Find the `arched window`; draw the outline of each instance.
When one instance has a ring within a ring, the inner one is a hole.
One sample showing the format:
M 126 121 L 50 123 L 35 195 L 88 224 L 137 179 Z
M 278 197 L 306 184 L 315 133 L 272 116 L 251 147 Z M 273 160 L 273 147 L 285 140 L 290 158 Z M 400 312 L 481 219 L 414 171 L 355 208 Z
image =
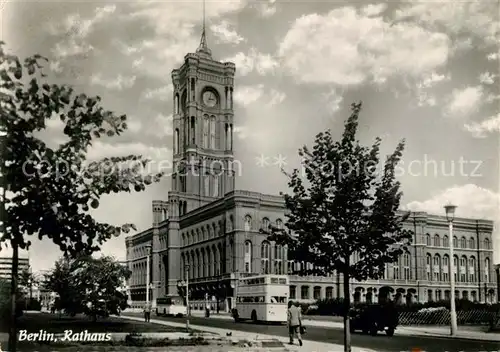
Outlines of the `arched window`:
M 411 266 L 410 259 L 410 255 L 409 253 L 405 253 L 403 256 L 403 279 L 405 280 L 409 280 L 411 279 L 411 275 L 410 264 Z
M 448 271 L 449 265 L 449 257 L 448 255 L 444 255 L 442 261 L 442 269 L 441 280 L 447 282 L 449 279 L 449 275 Z
M 443 243 L 442 241 L 443 245 L 441 246 L 445 247 L 448 247 L 449 245 L 449 238 L 446 234 L 443 238 Z
M 210 148 L 212 149 L 216 149 L 216 121 L 215 116 L 212 116 L 210 120 Z
M 252 271 L 252 243 L 249 241 L 245 241 L 245 250 L 244 259 L 245 269 L 245 273 L 251 273 Z
M 264 274 L 270 274 L 270 244 L 268 241 L 264 241 L 261 245 L 261 273 Z
M 458 261 L 458 257 L 456 256 L 454 256 L 453 263 L 453 273 L 455 282 L 459 281 L 458 280 L 458 274 L 457 276 L 458 270 L 458 265 L 459 265 Z
M 469 274 L 469 282 L 476 282 L 475 271 L 476 264 L 475 261 L 475 257 L 471 256 L 469 259 L 469 266 L 468 270 Z
M 195 123 L 195 117 L 193 116 L 191 117 L 190 128 L 190 132 L 191 144 L 195 145 L 196 144 Z
M 434 237 L 434 246 L 439 247 L 440 245 L 440 238 L 438 234 L 437 233 Z
M 262 219 L 262 229 L 265 231 L 269 231 L 270 223 L 269 219 L 266 217 Z
M 180 141 L 179 140 L 179 129 L 177 128 L 175 129 L 174 138 L 174 154 L 178 154 L 180 149 L 179 146 Z
M 229 253 L 230 259 L 229 268 L 233 271 L 235 271 L 236 262 L 235 258 L 234 247 L 234 243 L 231 239 L 229 246 Z
M 244 219 L 244 230 L 248 232 L 249 231 L 251 231 L 252 227 L 252 219 L 250 215 L 246 215 Z
M 467 242 L 465 237 L 462 237 L 461 240 L 461 248 L 465 248 L 463 249 L 467 248 Z
M 441 259 L 439 255 L 437 253 L 434 257 L 434 261 L 433 265 L 434 265 L 433 269 L 433 273 L 434 281 L 440 281 L 441 279 Z
M 490 281 L 490 274 L 489 276 L 490 270 L 490 262 L 489 258 L 487 258 L 485 259 L 484 274 L 484 279 L 485 283 L 489 283 Z
M 213 197 L 218 197 L 219 195 L 219 189 L 220 185 L 219 180 L 219 174 L 214 174 L 214 183 L 213 188 L 214 186 L 213 193 Z
M 463 255 L 460 259 L 460 282 L 466 282 L 467 280 L 467 258 L 464 256 Z M 465 238 L 464 239 L 465 241 Z
M 469 240 L 469 248 L 471 249 L 475 249 L 475 241 L 473 237 L 472 236 Z
M 431 246 L 431 238 L 430 234 L 426 234 L 426 244 L 427 246 Z
M 210 197 L 210 176 L 207 172 L 204 176 L 204 196 Z
M 209 148 L 209 127 L 210 127 L 209 123 L 210 121 L 208 116 L 206 115 L 204 115 L 203 124 L 203 147 L 205 148 Z
M 453 238 L 453 246 L 454 248 L 458 248 L 458 239 L 455 235 Z
M 490 249 L 490 242 L 488 238 L 487 237 L 484 241 L 484 248 L 486 249 Z
M 283 221 L 281 219 L 277 219 L 276 222 L 276 227 L 279 229 L 283 229 L 284 227 Z
M 179 94 L 177 93 L 175 94 L 174 103 L 174 114 L 178 114 L 179 112 Z
M 430 281 L 432 280 L 431 268 L 432 262 L 432 258 L 430 254 L 428 253 L 427 252 L 426 259 L 426 272 L 427 280 Z
M 274 269 L 273 267 L 274 274 L 280 275 L 284 274 L 283 265 L 283 247 L 280 245 L 275 245 L 274 248 L 274 255 L 273 259 L 274 265 L 273 263 Z

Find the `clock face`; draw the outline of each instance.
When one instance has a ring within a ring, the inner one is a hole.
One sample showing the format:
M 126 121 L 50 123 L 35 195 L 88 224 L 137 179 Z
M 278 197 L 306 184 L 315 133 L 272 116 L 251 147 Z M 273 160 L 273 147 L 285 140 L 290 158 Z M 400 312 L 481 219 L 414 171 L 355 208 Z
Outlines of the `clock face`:
M 217 103 L 217 97 L 215 93 L 211 91 L 205 91 L 203 94 L 203 102 L 206 106 L 210 107 L 214 107 Z

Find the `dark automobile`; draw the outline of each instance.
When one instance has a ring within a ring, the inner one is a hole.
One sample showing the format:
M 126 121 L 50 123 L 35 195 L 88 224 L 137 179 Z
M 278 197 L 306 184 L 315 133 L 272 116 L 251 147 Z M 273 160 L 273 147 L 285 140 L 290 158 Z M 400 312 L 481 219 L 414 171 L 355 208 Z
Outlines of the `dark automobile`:
M 350 329 L 351 333 L 359 330 L 365 333 L 370 333 L 371 335 L 375 335 L 380 331 L 385 331 L 388 336 L 393 336 L 398 324 L 398 312 L 392 304 L 387 304 L 383 305 L 369 305 L 356 307 L 350 311 Z

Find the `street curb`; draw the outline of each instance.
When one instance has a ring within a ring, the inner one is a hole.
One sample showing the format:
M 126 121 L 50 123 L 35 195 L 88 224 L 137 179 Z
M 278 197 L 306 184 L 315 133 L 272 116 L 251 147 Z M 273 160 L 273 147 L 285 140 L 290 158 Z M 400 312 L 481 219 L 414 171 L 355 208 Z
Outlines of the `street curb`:
M 489 335 L 484 337 L 460 335 L 453 337 L 446 333 L 427 332 L 421 330 L 424 328 L 415 328 L 418 330 L 413 330 L 413 327 L 399 326 L 396 330 L 396 334 L 402 336 L 420 336 L 425 337 L 448 338 L 474 341 L 495 342 L 500 342 L 500 334 L 495 335 L 491 335 L 491 333 L 481 332 L 480 333 Z M 305 318 L 304 321 L 304 325 L 307 326 L 323 328 L 343 329 L 343 323 L 328 321 L 330 320 L 310 319 Z M 225 315 L 220 315 L 216 316 L 214 315 L 207 319 L 232 320 L 231 316 Z M 202 314 L 198 315 L 193 315 L 194 317 L 203 318 Z M 463 330 L 461 331 L 466 333 L 468 332 Z

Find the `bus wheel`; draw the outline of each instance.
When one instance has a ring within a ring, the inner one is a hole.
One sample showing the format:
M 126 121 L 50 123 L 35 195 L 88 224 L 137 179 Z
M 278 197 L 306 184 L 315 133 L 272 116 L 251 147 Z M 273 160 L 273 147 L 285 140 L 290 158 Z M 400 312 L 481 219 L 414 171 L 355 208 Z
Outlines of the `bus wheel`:
M 255 324 L 257 321 L 257 315 L 255 310 L 253 310 L 251 314 L 251 319 Z

